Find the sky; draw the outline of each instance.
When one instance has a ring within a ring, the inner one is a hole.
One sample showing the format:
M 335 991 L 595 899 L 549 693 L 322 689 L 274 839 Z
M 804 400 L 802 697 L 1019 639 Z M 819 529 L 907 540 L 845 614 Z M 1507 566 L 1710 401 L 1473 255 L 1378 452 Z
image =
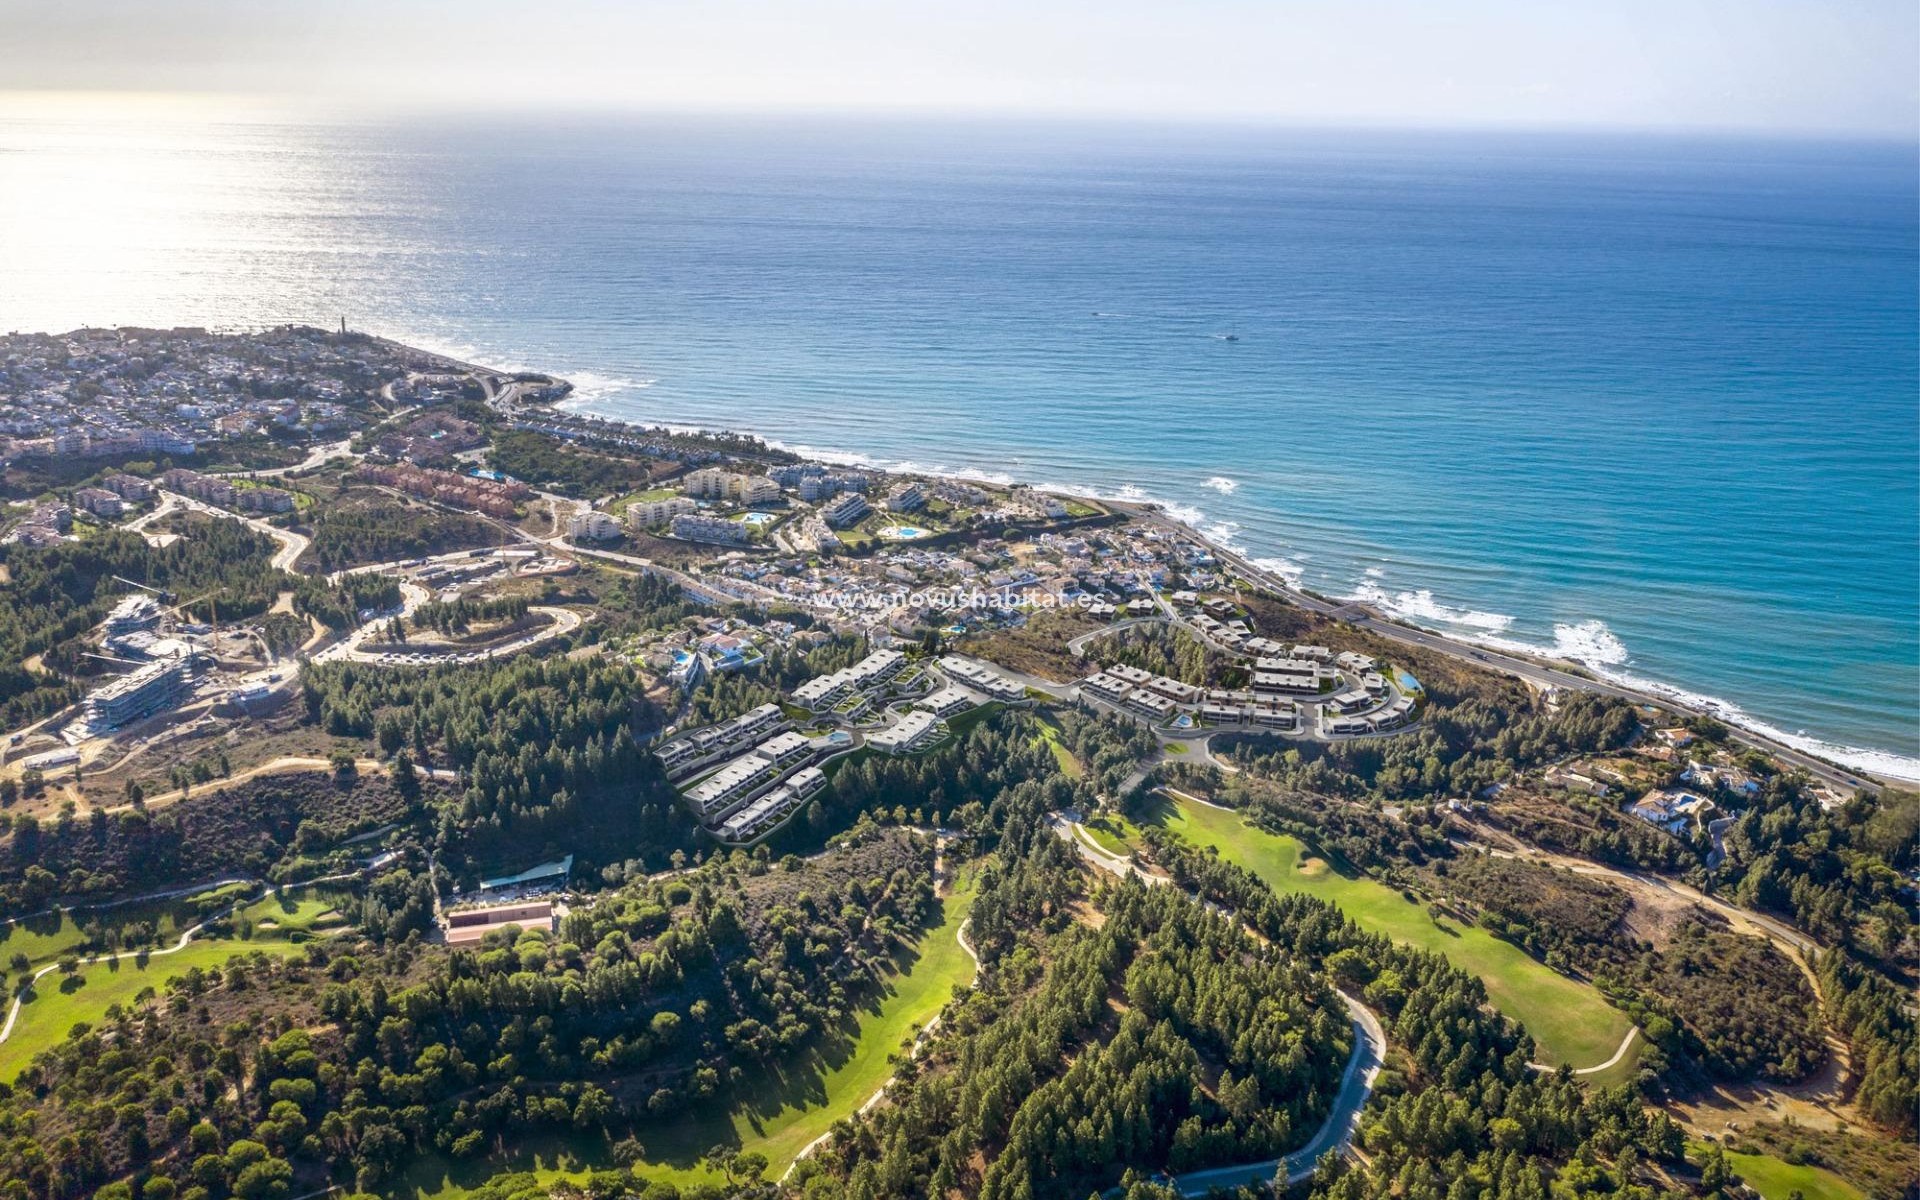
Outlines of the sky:
M 0 0 L 0 92 L 235 93 L 333 106 L 454 109 L 853 110 L 1228 119 L 1333 124 L 1674 128 L 1912 138 L 1920 134 L 1920 4 L 1908 0 L 1031 0 L 332 0 Z

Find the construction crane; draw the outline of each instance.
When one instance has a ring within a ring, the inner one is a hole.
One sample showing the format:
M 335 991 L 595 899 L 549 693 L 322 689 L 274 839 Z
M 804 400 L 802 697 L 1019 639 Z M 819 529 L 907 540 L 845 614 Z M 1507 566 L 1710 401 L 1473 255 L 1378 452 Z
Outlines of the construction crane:
M 223 586 L 202 594 L 194 599 L 168 606 L 162 611 L 171 611 L 180 616 L 187 616 L 187 610 L 203 601 L 212 600 L 229 589 Z M 211 623 L 216 656 L 220 630 L 217 601 L 211 605 Z
M 137 668 L 146 664 L 139 661 L 131 660 L 97 652 L 83 651 L 80 655 L 115 664 Z

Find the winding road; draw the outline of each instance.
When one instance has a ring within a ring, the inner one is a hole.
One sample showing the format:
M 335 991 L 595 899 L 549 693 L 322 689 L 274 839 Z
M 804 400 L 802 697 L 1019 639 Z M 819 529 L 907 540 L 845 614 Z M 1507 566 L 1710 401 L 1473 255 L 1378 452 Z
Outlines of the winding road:
M 200 512 L 214 517 L 238 520 L 279 543 L 280 547 L 269 561 L 272 568 L 290 572 L 309 545 L 309 538 L 291 530 L 278 527 L 262 519 L 250 517 L 176 493 L 163 490 L 159 492 L 161 506 L 139 521 L 130 524 L 126 527 L 133 530 L 137 524 L 143 529 L 145 522 L 172 508 L 183 508 Z
M 1171 1185 L 1185 1197 L 1200 1197 L 1215 1189 L 1228 1189 L 1270 1182 L 1296 1183 L 1311 1177 L 1327 1154 L 1343 1155 L 1350 1147 L 1380 1069 L 1386 1041 L 1386 1033 L 1373 1013 L 1344 992 L 1336 992 L 1350 1013 L 1355 1043 L 1343 1075 L 1341 1088 L 1324 1123 L 1309 1144 L 1284 1157 L 1192 1172 L 1171 1177 Z M 1128 858 L 1109 853 L 1092 841 L 1079 823 L 1057 812 L 1048 819 L 1056 834 L 1066 840 L 1092 866 L 1123 878 L 1130 875 L 1152 885 L 1172 885 L 1172 878 L 1144 870 Z

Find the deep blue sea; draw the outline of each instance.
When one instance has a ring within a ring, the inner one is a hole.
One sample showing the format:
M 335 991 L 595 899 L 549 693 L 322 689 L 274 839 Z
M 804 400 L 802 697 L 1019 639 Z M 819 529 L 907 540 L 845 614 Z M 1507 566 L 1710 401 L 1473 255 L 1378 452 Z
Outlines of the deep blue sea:
M 1391 133 L 810 118 L 328 123 L 90 111 L 0 118 L 0 328 L 57 329 L 83 324 L 337 323 L 576 379 L 583 408 L 638 420 L 745 429 L 816 451 L 1160 501 L 1326 594 L 1363 596 L 1408 619 L 1484 640 L 1548 648 L 1602 670 L 1725 701 L 1739 715 L 1865 765 L 1920 776 L 1920 164 L 1914 146 L 1581 134 Z

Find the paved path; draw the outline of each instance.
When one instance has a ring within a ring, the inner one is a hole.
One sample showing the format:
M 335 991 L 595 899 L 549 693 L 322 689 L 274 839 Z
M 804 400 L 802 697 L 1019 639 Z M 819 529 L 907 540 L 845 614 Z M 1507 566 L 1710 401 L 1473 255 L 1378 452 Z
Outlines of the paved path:
M 1296 1183 L 1311 1176 L 1327 1153 L 1342 1154 L 1349 1148 L 1380 1068 L 1387 1036 L 1373 1013 L 1346 994 L 1337 992 L 1350 1013 L 1355 1043 L 1328 1119 L 1307 1145 L 1285 1157 L 1182 1174 L 1172 1178 L 1171 1183 L 1183 1196 L 1197 1197 L 1217 1188 L 1233 1188 L 1280 1180 L 1284 1170 L 1286 1183 Z M 1087 861 L 1098 868 L 1123 877 L 1132 875 L 1152 885 L 1171 885 L 1171 878 L 1145 871 L 1129 858 L 1111 854 L 1096 844 L 1078 822 L 1058 813 L 1049 816 L 1049 824 Z
M 71 914 L 159 900 L 171 899 L 241 883 L 257 883 L 254 878 L 235 876 L 122 898 L 92 902 L 53 906 L 30 913 L 0 920 L 0 926 L 8 926 L 56 914 Z
M 226 918 L 261 898 L 261 890 L 255 890 L 237 899 L 220 913 L 186 929 L 172 946 L 158 949 L 146 948 L 94 956 L 78 960 L 81 967 L 145 956 L 149 958 L 173 954 L 185 949 L 207 925 Z M 22 1009 L 26 988 L 22 988 L 13 998 L 4 1026 L 0 1026 L 0 1044 L 10 1037 Z M 320 877 L 302 882 L 282 885 L 281 891 L 290 891 L 360 876 L 361 871 L 355 870 Z M 61 962 L 55 961 L 42 967 L 32 975 L 30 983 L 36 983 L 44 976 L 59 969 Z M 264 889 L 264 882 L 259 880 L 238 880 L 234 882 L 252 882 L 259 889 Z M 235 954 L 245 953 L 245 944 L 236 944 Z
M 799 1163 L 834 1135 L 831 1128 L 798 1151 L 781 1176 L 779 1181 L 784 1183 Z M 939 1028 L 941 1018 L 937 1013 L 918 1033 L 909 1052 L 910 1057 L 919 1055 L 927 1041 Z M 855 1115 L 865 1115 L 881 1102 L 894 1079 L 890 1075 L 856 1110 Z M 965 934 L 970 920 L 968 917 L 956 930 L 956 939 L 961 948 L 975 964 L 975 976 L 977 979 L 981 963 L 978 956 Z
M 240 521 L 279 543 L 281 548 L 270 559 L 270 565 L 277 570 L 290 571 L 309 545 L 308 538 L 291 530 L 278 527 L 263 519 L 246 516 L 175 493 L 162 490 L 159 494 L 163 505 L 198 511 L 216 517 Z M 135 524 L 144 526 L 144 522 L 161 513 L 159 508 Z
M 1385 1032 L 1372 1012 L 1344 993 L 1337 993 L 1350 1013 L 1355 1044 L 1343 1076 L 1341 1087 L 1326 1121 L 1307 1145 L 1282 1158 L 1174 1175 L 1171 1185 L 1185 1197 L 1200 1197 L 1215 1189 L 1229 1189 L 1269 1183 L 1297 1184 L 1312 1176 L 1326 1155 L 1343 1155 L 1349 1148 L 1379 1072 L 1386 1039 Z
M 216 476 L 250 478 L 274 478 L 313 470 L 333 458 L 352 457 L 350 438 L 315 446 L 301 462 L 278 468 L 244 469 L 208 473 Z
M 1591 1075 L 1606 1071 L 1620 1062 L 1640 1035 L 1638 1026 L 1632 1026 L 1612 1056 L 1602 1063 L 1573 1070 L 1576 1076 Z M 1172 787 L 1161 787 L 1160 792 L 1180 799 L 1224 812 L 1236 812 L 1234 810 Z M 1532 1069 L 1539 1072 L 1551 1072 L 1559 1068 L 1549 1064 L 1530 1063 Z M 1505 857 L 1519 857 L 1506 852 Z M 1502 852 L 1487 851 L 1498 855 Z
M 571 609 L 546 606 L 531 606 L 528 611 L 545 617 L 547 622 L 540 627 L 503 644 L 483 649 L 457 650 L 431 644 L 417 645 L 410 643 L 378 643 L 376 649 L 363 649 L 367 637 L 386 625 L 387 619 L 376 618 L 350 639 L 329 650 L 327 658 L 343 658 L 358 662 L 379 665 L 404 665 L 427 666 L 487 661 L 515 654 L 579 628 L 583 620 L 582 615 Z M 427 661 L 415 663 L 403 661 L 407 655 L 424 654 Z
M 152 957 L 176 953 L 186 948 L 194 938 L 210 921 L 219 918 L 211 918 L 185 929 L 172 947 L 157 949 L 146 948 L 92 957 L 79 960 L 80 965 L 84 966 L 145 956 Z M 0 1026 L 0 1043 L 4 1043 L 11 1035 L 23 1005 L 25 987 L 13 999 L 4 1026 Z M 35 983 L 48 974 L 60 969 L 61 963 L 57 961 L 45 965 L 32 975 L 30 983 Z
M 1593 1075 L 1608 1070 L 1620 1062 L 1640 1035 L 1639 1027 L 1633 1026 L 1628 1032 L 1612 1056 L 1604 1062 L 1593 1066 L 1575 1069 L 1572 1073 L 1577 1076 Z M 1528 1068 L 1541 1073 L 1550 1073 L 1557 1070 L 1556 1066 L 1531 1061 Z
M 1118 620 L 1071 639 L 1067 644 L 1068 651 L 1076 657 L 1084 657 L 1085 647 L 1093 641 L 1142 625 L 1167 623 L 1166 618 L 1156 614 L 1151 616 L 1129 618 Z

